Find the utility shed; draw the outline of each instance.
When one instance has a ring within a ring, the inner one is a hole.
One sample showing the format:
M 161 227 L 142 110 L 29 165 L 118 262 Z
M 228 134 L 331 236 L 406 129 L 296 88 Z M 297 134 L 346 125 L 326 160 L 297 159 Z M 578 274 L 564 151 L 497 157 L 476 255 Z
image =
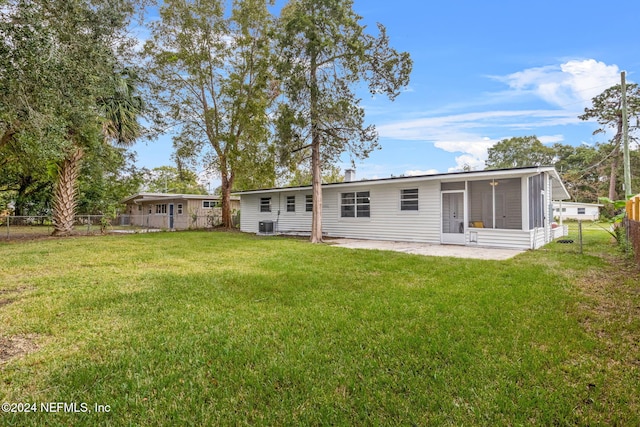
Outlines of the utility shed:
M 521 168 L 439 174 L 356 181 L 351 173 L 346 176 L 352 179 L 341 183 L 323 184 L 323 233 L 328 237 L 424 242 L 428 243 L 523 249 L 535 249 L 562 235 L 563 228 L 552 228 L 553 216 L 553 200 L 566 200 L 569 195 L 554 167 L 528 167 Z M 241 230 L 250 233 L 270 232 L 286 234 L 309 234 L 311 230 L 312 200 L 312 186 L 302 186 L 252 190 L 235 193 L 241 198 Z

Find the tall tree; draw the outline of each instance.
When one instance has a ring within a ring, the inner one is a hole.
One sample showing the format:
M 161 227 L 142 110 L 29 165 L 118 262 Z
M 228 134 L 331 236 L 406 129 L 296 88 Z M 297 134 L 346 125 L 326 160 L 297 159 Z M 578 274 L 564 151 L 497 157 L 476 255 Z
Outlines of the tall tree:
M 178 168 L 170 166 L 160 166 L 146 172 L 144 178 L 144 186 L 147 191 L 169 193 L 192 194 L 207 194 L 207 189 L 201 184 L 197 182 L 197 177 L 196 173 L 183 167 Z
M 588 120 L 595 119 L 600 126 L 593 134 L 606 134 L 608 129 L 613 129 L 615 133 L 609 141 L 611 145 L 610 160 L 610 171 L 608 197 L 612 200 L 617 200 L 617 179 L 619 166 L 622 162 L 622 154 L 621 149 L 623 125 L 621 89 L 621 85 L 617 85 L 607 89 L 601 94 L 592 99 L 592 106 L 585 109 L 585 113 L 578 117 L 582 120 Z M 627 84 L 626 88 L 627 104 L 627 112 L 629 123 L 629 141 L 638 143 L 634 133 L 640 126 L 640 89 L 637 84 Z
M 555 152 L 553 148 L 543 145 L 536 136 L 527 136 L 523 137 L 514 137 L 502 140 L 488 149 L 488 159 L 485 163 L 487 169 L 495 169 L 550 165 L 554 163 Z
M 178 129 L 178 136 L 173 140 L 179 157 L 194 157 L 204 153 L 220 176 L 222 184 L 222 225 L 228 228 L 232 226 L 230 195 L 237 179 L 254 174 L 267 173 L 266 179 L 273 182 L 273 168 L 261 168 L 261 163 L 272 164 L 269 160 L 267 110 L 274 97 L 269 84 L 270 53 L 269 34 L 272 19 L 265 0 L 235 0 L 230 16 L 226 18 L 223 3 L 219 0 L 202 0 L 194 2 L 179 0 L 166 0 L 160 10 L 160 20 L 152 24 L 152 36 L 145 46 L 149 69 L 155 80 L 154 95 L 160 107 L 164 109 L 166 119 Z
M 124 0 L 119 1 L 95 0 L 88 2 L 80 0 L 12 0 L 3 7 L 0 28 L 3 38 L 0 55 L 10 73 L 0 73 L 0 84 L 8 102 L 0 112 L 1 146 L 21 134 L 35 134 L 39 132 L 45 135 L 42 152 L 49 148 L 47 155 L 58 160 L 58 170 L 54 192 L 54 234 L 66 234 L 70 232 L 75 212 L 79 164 L 85 152 L 104 140 L 100 132 L 100 119 L 96 102 L 109 91 L 109 82 L 118 66 L 116 49 L 127 45 L 124 33 L 134 9 L 134 1 Z
M 303 150 L 311 152 L 313 203 L 311 242 L 322 242 L 322 167 L 337 160 L 342 153 L 348 150 L 357 157 L 364 158 L 378 145 L 378 136 L 373 125 L 365 125 L 364 112 L 354 92 L 354 87 L 358 82 L 367 81 L 371 94 L 386 94 L 392 101 L 408 83 L 412 62 L 408 53 L 401 53 L 390 47 L 385 27 L 378 23 L 378 36 L 367 34 L 364 26 L 360 22 L 362 18 L 354 12 L 352 0 L 291 0 L 282 10 L 277 38 L 279 57 L 279 74 L 282 84 L 284 102 L 280 107 L 277 128 L 285 158 L 291 158 L 290 153 L 298 153 Z

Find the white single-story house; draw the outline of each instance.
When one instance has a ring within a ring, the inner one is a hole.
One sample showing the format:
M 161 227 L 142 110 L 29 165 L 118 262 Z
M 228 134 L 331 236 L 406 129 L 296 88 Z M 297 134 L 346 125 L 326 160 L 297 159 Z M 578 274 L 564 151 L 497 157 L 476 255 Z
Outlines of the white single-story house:
M 322 185 L 323 202 L 322 227 L 324 236 L 331 237 L 423 242 L 437 244 L 452 244 L 485 247 L 535 249 L 563 235 L 564 229 L 553 224 L 553 200 L 566 200 L 569 195 L 554 167 L 527 167 L 522 168 L 438 174 L 355 181 L 349 172 L 345 177 L 345 182 Z M 236 193 L 241 197 L 241 231 L 253 233 L 309 234 L 311 229 L 312 201 L 312 186 L 250 190 Z
M 208 195 L 178 194 L 140 192 L 124 199 L 120 202 L 125 205 L 124 214 L 120 215 L 121 225 L 132 225 L 153 228 L 182 230 L 187 229 L 208 228 L 218 224 L 221 217 L 220 199 L 218 196 Z M 232 211 L 237 211 L 241 205 L 238 197 L 232 197 L 231 202 Z
M 599 219 L 600 214 L 600 210 L 603 206 L 602 204 L 582 203 L 574 202 L 554 201 L 553 205 L 554 211 L 554 217 L 562 220 L 566 219 L 585 220 L 589 220 L 594 221 Z

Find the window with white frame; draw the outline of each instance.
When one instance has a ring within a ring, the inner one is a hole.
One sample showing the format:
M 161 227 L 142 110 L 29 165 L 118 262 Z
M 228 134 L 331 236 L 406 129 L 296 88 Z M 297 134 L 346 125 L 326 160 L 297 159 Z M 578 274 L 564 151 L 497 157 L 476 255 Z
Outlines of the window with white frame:
M 286 211 L 289 212 L 295 212 L 295 196 L 287 196 L 286 203 Z
M 165 204 L 156 204 L 155 207 L 155 213 L 158 214 L 166 214 L 167 212 L 167 205 Z
M 313 195 L 306 195 L 305 198 L 305 211 L 308 212 L 312 212 L 313 210 Z
M 271 197 L 262 197 L 264 198 L 260 198 L 260 212 L 271 212 Z
M 182 215 L 183 213 L 183 204 L 177 204 L 177 213 L 178 215 Z
M 584 207 L 580 208 L 581 207 L 577 208 L 577 214 L 582 215 L 586 214 L 586 209 Z
M 370 217 L 370 191 L 364 191 L 362 192 L 353 192 L 341 193 L 341 217 L 345 218 L 352 217 Z
M 418 211 L 418 189 L 417 188 L 413 189 L 405 189 L 401 190 L 400 195 L 400 205 L 402 211 Z
M 202 203 L 202 207 L 205 208 L 212 208 L 216 207 L 217 203 L 215 200 L 203 200 Z

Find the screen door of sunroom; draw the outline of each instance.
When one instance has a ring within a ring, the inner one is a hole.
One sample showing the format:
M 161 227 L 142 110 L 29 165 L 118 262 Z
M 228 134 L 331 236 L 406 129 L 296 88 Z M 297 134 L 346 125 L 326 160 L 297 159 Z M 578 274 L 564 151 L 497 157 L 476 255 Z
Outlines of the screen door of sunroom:
M 448 192 L 442 192 L 442 215 L 441 242 L 447 244 L 465 244 L 465 229 L 464 214 L 465 210 L 464 205 L 465 191 L 450 191 Z

